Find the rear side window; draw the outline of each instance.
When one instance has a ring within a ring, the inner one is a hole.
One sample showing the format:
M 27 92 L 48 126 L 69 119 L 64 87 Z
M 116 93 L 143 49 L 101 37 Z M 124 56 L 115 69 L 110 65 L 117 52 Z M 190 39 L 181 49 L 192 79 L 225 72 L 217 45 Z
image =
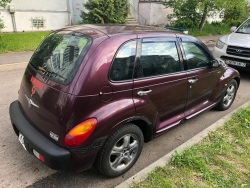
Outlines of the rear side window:
M 179 58 L 177 50 L 175 41 L 165 41 L 160 39 L 156 40 L 155 38 L 155 41 L 143 41 L 142 44 L 141 59 L 140 59 L 142 72 L 142 75 L 138 76 L 139 77 L 146 77 L 162 75 L 173 73 L 181 71 Z
M 37 72 L 44 75 L 54 81 L 65 85 L 70 83 L 73 79 L 86 53 L 90 46 L 91 42 L 91 38 L 83 34 L 70 31 L 58 31 L 60 32 L 50 34 L 40 45 L 34 53 L 30 61 L 30 65 L 37 70 Z
M 110 79 L 113 81 L 117 81 L 130 80 L 132 79 L 134 64 L 136 52 L 136 41 L 131 41 L 122 45 L 120 49 L 118 51 L 115 57 L 111 66 L 110 73 Z

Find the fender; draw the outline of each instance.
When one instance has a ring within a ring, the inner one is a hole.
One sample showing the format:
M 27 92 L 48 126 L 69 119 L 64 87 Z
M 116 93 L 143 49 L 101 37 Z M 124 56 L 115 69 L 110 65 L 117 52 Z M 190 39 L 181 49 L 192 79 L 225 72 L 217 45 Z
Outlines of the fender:
M 97 118 L 98 122 L 94 132 L 92 134 L 83 144 L 81 147 L 87 147 L 92 144 L 93 144 L 96 139 L 108 136 L 114 131 L 126 123 L 130 122 L 136 124 L 141 128 L 142 132 L 146 135 L 147 139 L 145 140 L 150 140 L 152 136 L 153 128 L 152 122 L 146 117 L 141 114 L 136 113 L 134 105 L 132 98 L 122 98 L 112 99 L 112 101 L 106 102 L 102 101 L 98 94 L 94 96 L 88 96 L 82 97 L 72 96 L 73 105 L 69 107 L 67 115 L 65 118 L 67 118 L 66 132 L 71 129 L 78 124 L 88 119 L 93 118 Z M 74 113 L 69 113 L 73 110 L 74 108 Z
M 239 88 L 240 83 L 240 76 L 238 72 L 236 73 L 230 68 L 226 68 L 225 72 L 222 75 L 218 81 L 216 85 L 216 86 L 211 93 L 210 97 L 210 101 L 216 102 L 220 101 L 221 98 L 226 89 L 228 83 L 233 79 L 237 80 L 238 86 Z
M 153 136 L 153 131 L 154 129 L 153 124 L 147 117 L 140 115 L 142 116 L 136 116 L 129 118 L 127 122 L 125 123 L 133 123 L 139 127 L 142 131 L 144 136 L 144 141 L 146 142 L 150 142 L 148 141 L 152 140 Z

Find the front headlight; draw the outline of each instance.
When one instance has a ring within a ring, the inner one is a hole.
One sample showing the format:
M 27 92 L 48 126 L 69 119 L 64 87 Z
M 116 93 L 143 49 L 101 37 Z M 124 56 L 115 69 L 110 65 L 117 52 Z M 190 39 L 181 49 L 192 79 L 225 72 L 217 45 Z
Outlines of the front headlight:
M 216 47 L 220 49 L 222 49 L 223 48 L 225 43 L 221 42 L 223 41 L 218 40 L 216 44 Z

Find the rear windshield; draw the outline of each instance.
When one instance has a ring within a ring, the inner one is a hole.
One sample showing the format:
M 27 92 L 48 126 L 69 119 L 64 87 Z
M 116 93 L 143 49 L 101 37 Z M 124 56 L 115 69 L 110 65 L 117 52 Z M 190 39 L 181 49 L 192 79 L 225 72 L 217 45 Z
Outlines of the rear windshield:
M 70 31 L 60 31 L 51 34 L 47 37 L 45 39 L 36 50 L 33 55 L 30 61 L 30 65 L 37 70 L 37 72 L 44 75 L 54 81 L 65 85 L 69 84 L 73 79 L 85 55 L 91 44 L 91 38 L 82 33 L 78 33 Z

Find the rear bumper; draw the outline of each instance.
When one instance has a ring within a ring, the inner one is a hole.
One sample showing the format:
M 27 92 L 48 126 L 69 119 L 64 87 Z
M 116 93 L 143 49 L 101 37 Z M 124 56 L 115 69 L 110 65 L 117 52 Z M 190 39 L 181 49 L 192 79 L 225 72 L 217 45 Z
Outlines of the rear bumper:
M 10 104 L 9 112 L 12 124 L 14 129 L 17 134 L 20 132 L 24 135 L 24 140 L 26 148 L 29 153 L 33 154 L 33 149 L 37 151 L 39 153 L 44 156 L 45 161 L 44 163 L 51 168 L 57 170 L 65 170 L 69 168 L 71 159 L 71 155 L 69 151 L 62 148 L 52 142 L 33 127 L 28 121 L 23 114 L 18 101 L 15 101 Z

